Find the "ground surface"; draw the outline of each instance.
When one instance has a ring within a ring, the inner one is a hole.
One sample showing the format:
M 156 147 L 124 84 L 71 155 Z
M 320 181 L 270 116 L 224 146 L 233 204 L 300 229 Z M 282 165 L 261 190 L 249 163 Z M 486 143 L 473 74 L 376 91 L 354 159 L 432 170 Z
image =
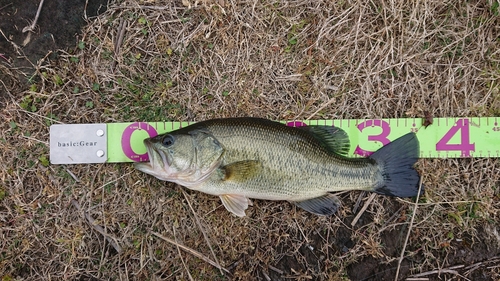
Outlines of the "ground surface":
M 134 170 L 130 164 L 59 166 L 48 163 L 48 131 L 50 124 L 140 121 L 198 121 L 213 117 L 256 116 L 277 120 L 308 119 L 425 117 L 424 110 L 435 116 L 500 116 L 500 19 L 498 1 L 387 1 L 361 3 L 356 1 L 193 1 L 113 1 L 104 14 L 94 17 L 103 1 L 88 1 L 86 22 L 83 5 L 87 1 L 46 1 L 29 43 L 21 30 L 33 21 L 39 2 L 0 0 L 0 81 L 0 264 L 1 280 L 327 280 L 395 280 L 449 280 L 500 280 L 500 165 L 498 159 L 421 159 L 417 165 L 427 190 L 415 208 L 413 201 L 376 196 L 354 226 L 352 222 L 370 196 L 356 192 L 342 193 L 343 208 L 336 216 L 324 218 L 311 215 L 285 202 L 255 201 L 245 218 L 234 217 L 223 208 L 217 198 L 161 182 Z M 228 275 L 194 254 L 194 250 L 228 270 Z M 176 245 L 187 246 L 187 252 Z
M 26 83 L 25 79 L 15 79 L 20 75 L 29 76 L 33 73 L 36 66 L 45 62 L 49 59 L 56 59 L 58 55 L 57 49 L 75 49 L 77 42 L 77 35 L 81 33 L 81 28 L 86 24 L 85 17 L 93 17 L 105 10 L 107 0 L 90 0 L 85 8 L 86 0 L 72 0 L 68 1 L 62 0 L 44 2 L 35 25 L 31 32 L 27 31 L 23 32 L 24 28 L 31 26 L 36 16 L 40 1 L 36 0 L 17 1 L 7 0 L 0 0 L 0 31 L 0 59 L 4 66 L 22 72 L 18 75 L 14 75 L 6 69 L 0 73 L 1 80 L 10 88 L 12 83 Z M 3 90 L 0 94 L 0 109 L 2 106 L 5 98 Z

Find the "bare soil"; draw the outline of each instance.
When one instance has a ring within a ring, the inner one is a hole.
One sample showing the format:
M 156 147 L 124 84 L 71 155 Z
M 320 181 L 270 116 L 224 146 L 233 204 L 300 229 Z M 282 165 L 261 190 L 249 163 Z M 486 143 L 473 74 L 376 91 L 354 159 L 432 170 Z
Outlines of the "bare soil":
M 87 1 L 81 0 L 68 0 L 44 1 L 35 28 L 31 33 L 31 39 L 27 41 L 28 32 L 23 33 L 23 28 L 32 24 L 35 18 L 40 2 L 39 0 L 13 1 L 11 0 L 0 0 L 0 17 L 3 19 L 0 23 L 0 28 L 5 36 L 0 36 L 0 49 L 3 55 L 12 65 L 12 67 L 24 69 L 24 67 L 32 70 L 34 65 L 41 59 L 48 55 L 53 55 L 49 58 L 57 58 L 57 51 L 60 49 L 72 49 L 76 48 L 78 41 L 78 35 L 81 34 L 81 29 L 87 22 L 84 17 L 92 18 L 105 11 L 107 4 L 107 0 L 91 0 Z
M 76 48 L 78 41 L 78 36 L 81 32 L 81 28 L 87 23 L 84 17 L 91 18 L 106 10 L 107 0 L 67 0 L 44 1 L 37 22 L 32 31 L 23 32 L 24 28 L 32 24 L 36 16 L 40 1 L 36 0 L 17 1 L 9 0 L 0 0 L 0 29 L 3 33 L 0 37 L 0 60 L 11 69 L 15 69 L 25 79 L 11 75 L 7 75 L 2 71 L 0 76 L 8 88 L 12 88 L 12 83 L 26 83 L 27 78 L 29 79 L 34 72 L 36 65 L 46 63 L 47 59 L 57 59 L 59 50 L 65 50 L 70 51 Z M 6 94 L 4 91 L 0 91 L 0 109 Z

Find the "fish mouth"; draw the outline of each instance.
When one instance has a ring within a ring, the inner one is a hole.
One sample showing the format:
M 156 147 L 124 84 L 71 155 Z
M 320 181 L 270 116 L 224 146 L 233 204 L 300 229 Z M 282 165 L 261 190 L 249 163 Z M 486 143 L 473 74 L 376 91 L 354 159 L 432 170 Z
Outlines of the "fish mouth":
M 151 141 L 150 139 L 145 139 L 144 143 L 146 147 L 150 164 L 153 169 L 158 168 L 156 169 L 161 169 L 165 170 L 169 167 L 171 166 L 171 160 L 169 159 L 164 151 L 160 149 L 157 149 Z
M 163 151 L 155 149 L 153 144 L 150 139 L 145 139 L 144 142 L 148 155 L 149 161 L 145 162 L 138 162 L 134 163 L 134 167 L 139 170 L 146 173 L 153 175 L 157 174 L 158 172 L 167 170 L 171 163 L 166 155 Z

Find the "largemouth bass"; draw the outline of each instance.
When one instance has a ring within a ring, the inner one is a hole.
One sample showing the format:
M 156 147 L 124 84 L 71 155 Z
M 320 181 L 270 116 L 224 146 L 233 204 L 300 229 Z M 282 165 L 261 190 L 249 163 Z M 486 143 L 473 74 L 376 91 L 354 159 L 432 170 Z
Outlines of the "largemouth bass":
M 191 189 L 218 196 L 227 210 L 240 217 L 245 216 L 245 211 L 251 203 L 250 198 L 269 200 L 284 200 L 292 202 L 302 209 L 320 215 L 331 215 L 337 211 L 340 206 L 340 201 L 332 192 L 348 190 L 365 190 L 385 195 L 401 197 L 412 197 L 418 194 L 420 176 L 413 167 L 419 155 L 419 143 L 414 133 L 409 133 L 381 148 L 368 158 L 349 158 L 345 156 L 349 152 L 350 144 L 347 134 L 338 127 L 322 126 L 290 127 L 280 123 L 264 119 L 247 117 L 243 118 L 213 119 L 201 122 L 164 134 L 144 140 L 149 156 L 150 162 L 135 163 L 135 168 L 159 179 L 176 183 Z

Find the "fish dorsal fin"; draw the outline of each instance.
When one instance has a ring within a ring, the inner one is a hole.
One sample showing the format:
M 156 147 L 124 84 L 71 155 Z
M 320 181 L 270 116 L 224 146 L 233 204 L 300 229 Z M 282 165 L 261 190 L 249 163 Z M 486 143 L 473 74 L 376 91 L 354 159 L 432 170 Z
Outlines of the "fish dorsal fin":
M 323 144 L 328 151 L 345 156 L 349 153 L 350 147 L 350 141 L 348 136 L 346 132 L 338 127 L 328 126 L 321 126 L 304 126 L 298 128 L 305 130 L 310 133 L 319 141 Z
M 295 205 L 309 212 L 319 215 L 327 216 L 332 215 L 341 207 L 341 203 L 337 196 L 330 194 L 326 194 L 326 195 L 319 197 L 306 200 L 297 202 L 293 202 Z
M 230 181 L 239 182 L 243 182 L 255 176 L 261 170 L 261 165 L 259 161 L 255 160 L 243 160 L 245 161 L 240 161 L 228 164 L 220 168 L 223 173 L 223 180 Z
M 245 215 L 245 211 L 248 207 L 250 205 L 251 207 L 252 203 L 247 197 L 240 195 L 230 194 L 226 194 L 224 195 L 220 195 L 220 198 L 222 202 L 226 209 L 234 214 L 239 217 L 244 217 Z

